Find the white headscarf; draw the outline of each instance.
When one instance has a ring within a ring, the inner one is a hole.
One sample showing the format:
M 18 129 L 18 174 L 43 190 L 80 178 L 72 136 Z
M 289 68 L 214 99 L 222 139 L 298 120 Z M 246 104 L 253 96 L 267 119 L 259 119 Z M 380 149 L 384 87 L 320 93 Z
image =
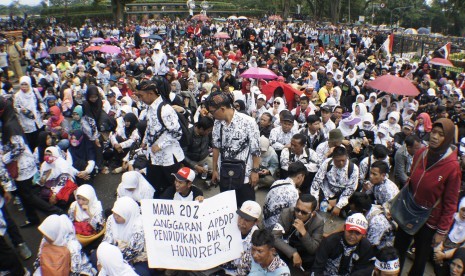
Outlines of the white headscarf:
M 365 104 L 361 103 L 356 103 L 352 112 L 352 115 L 355 117 L 363 119 L 364 116 L 367 112 L 367 108 L 366 108 Z M 359 107 L 360 112 L 359 113 L 357 116 L 356 112 L 356 108 Z M 360 126 L 363 122 L 363 120 L 359 123 Z
M 318 81 L 317 74 L 316 72 L 310 72 L 310 77 L 308 81 L 308 85 L 316 89 L 316 85 Z
M 49 216 L 42 222 L 38 228 L 39 231 L 49 239 L 53 240 L 53 245 L 60 246 L 66 246 L 70 236 L 75 235 L 73 225 L 68 216 L 64 215 L 54 215 Z
M 452 228 L 450 232 L 449 233 L 449 239 L 453 242 L 459 244 L 463 243 L 465 240 L 465 221 L 460 218 L 459 212 L 457 212 L 454 216 L 454 220 L 455 220 Z M 462 198 L 460 202 L 458 210 L 460 211 L 460 209 L 465 208 L 465 198 Z
M 94 188 L 88 184 L 84 184 L 79 187 L 76 191 L 76 196 L 81 196 L 85 198 L 89 201 L 88 206 L 89 213 L 93 216 L 97 214 L 102 212 L 103 209 L 101 203 L 97 198 Z M 88 213 L 83 210 L 79 204 L 76 201 L 71 204 L 70 209 L 75 211 L 75 220 L 80 222 L 85 220 L 90 219 Z
M 365 104 L 368 110 L 368 112 L 372 112 L 374 108 L 377 103 L 376 98 L 377 100 L 377 94 L 375 92 L 371 92 L 373 93 L 370 93 L 369 97 L 365 102 Z M 375 97 L 375 101 L 373 102 L 370 101 L 371 96 L 372 97 Z
M 102 270 L 100 271 L 99 276 L 118 276 L 122 275 L 127 276 L 136 276 L 138 275 L 132 268 L 124 259 L 122 254 L 119 248 L 107 242 L 102 242 L 97 249 L 97 258 L 99 262 L 102 266 Z
M 269 108 L 268 112 L 274 116 L 276 116 L 278 119 L 279 117 L 280 112 L 286 108 L 284 100 L 280 97 L 275 97 L 277 98 L 274 98 L 273 102 L 276 101 L 280 102 L 280 103 L 275 110 L 274 105 L 274 103 L 272 103 L 272 107 Z
M 400 113 L 396 111 L 392 111 L 394 112 L 389 113 L 388 117 L 388 121 L 386 121 L 387 124 L 389 128 L 389 134 L 392 136 L 390 137 L 394 137 L 395 134 L 401 131 L 401 128 L 399 124 L 398 123 L 400 119 Z M 391 118 L 395 119 L 395 123 L 393 124 L 392 125 L 389 121 L 389 118 Z
M 363 117 L 361 122 L 362 124 L 362 128 L 363 130 L 372 131 L 376 133 L 377 132 L 376 125 L 374 123 L 374 118 L 372 114 L 368 112 Z M 366 128 L 364 124 L 364 122 L 370 122 L 370 127 Z
M 142 222 L 141 218 L 140 209 L 136 202 L 132 198 L 128 197 L 122 197 L 117 199 L 113 207 L 112 212 L 117 214 L 122 217 L 126 221 L 122 224 L 118 224 L 112 214 L 108 219 L 113 221 L 113 235 L 115 240 L 119 240 L 124 242 L 128 242 L 133 234 L 137 232 L 137 228 L 142 228 Z
M 354 103 L 352 103 L 352 110 L 354 110 L 356 105 L 356 104 L 361 103 L 364 103 L 365 101 L 365 96 L 362 94 L 358 94 L 356 97 L 356 99 Z M 358 87 L 353 87 L 356 89 L 358 89 L 358 91 L 360 91 Z M 360 103 L 359 101 L 359 99 L 361 99 Z
M 45 172 L 51 171 L 50 175 L 48 176 L 46 180 L 52 180 L 58 178 L 62 174 L 69 174 L 74 181 L 74 177 L 78 172 L 74 167 L 63 158 L 58 147 L 51 146 L 46 148 L 45 152 L 49 151 L 56 160 L 50 164 L 44 161 L 41 166 L 40 171 L 41 177 Z
M 130 197 L 134 200 L 139 202 L 142 199 L 152 199 L 155 192 L 155 190 L 152 186 L 139 172 L 135 171 L 128 171 L 123 174 L 121 182 L 117 189 L 118 197 L 122 197 L 126 196 Z M 126 189 L 135 189 L 133 192 Z

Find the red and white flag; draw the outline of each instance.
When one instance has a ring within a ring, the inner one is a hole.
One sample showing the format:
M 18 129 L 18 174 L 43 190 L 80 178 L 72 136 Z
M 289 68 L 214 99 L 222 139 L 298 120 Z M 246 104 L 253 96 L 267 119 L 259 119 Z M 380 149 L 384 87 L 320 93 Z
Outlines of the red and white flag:
M 444 60 L 445 59 L 449 59 L 449 57 L 451 50 L 451 43 L 449 42 L 440 48 L 438 50 L 441 55 L 443 55 Z
M 392 52 L 393 45 L 394 39 L 394 34 L 390 34 L 382 45 L 381 48 L 381 49 L 385 51 L 390 55 Z

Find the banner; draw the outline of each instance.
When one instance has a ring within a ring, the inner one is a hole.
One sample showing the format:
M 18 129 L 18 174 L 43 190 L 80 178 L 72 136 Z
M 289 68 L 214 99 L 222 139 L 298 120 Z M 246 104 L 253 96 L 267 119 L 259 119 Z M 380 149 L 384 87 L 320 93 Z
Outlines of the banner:
M 179 270 L 206 270 L 240 257 L 243 249 L 241 235 L 237 225 L 237 208 L 235 191 L 227 191 L 205 200 L 201 203 L 194 201 L 184 201 L 149 199 L 142 200 L 141 205 L 149 267 Z

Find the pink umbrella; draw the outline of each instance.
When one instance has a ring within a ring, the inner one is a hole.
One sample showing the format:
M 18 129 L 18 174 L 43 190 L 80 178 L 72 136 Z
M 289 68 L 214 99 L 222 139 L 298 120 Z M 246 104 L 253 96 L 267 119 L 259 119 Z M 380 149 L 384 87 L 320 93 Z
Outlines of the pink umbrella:
M 198 15 L 194 15 L 191 19 L 191 20 L 196 21 L 210 21 L 210 18 L 205 15 L 201 14 L 196 14 Z
M 275 73 L 270 70 L 266 68 L 250 68 L 240 75 L 240 76 L 244 78 L 266 79 L 275 79 L 279 77 L 275 74 Z
M 430 63 L 430 64 L 442 66 L 452 67 L 454 66 L 451 61 L 447 60 L 448 59 L 438 58 L 434 58 L 428 62 Z
M 114 42 L 118 42 L 118 39 L 114 37 L 109 37 L 111 38 L 107 38 L 103 41 L 107 43 Z
M 121 53 L 121 49 L 119 47 L 111 45 L 104 45 L 98 50 L 101 52 L 111 54 L 117 54 Z
M 215 34 L 214 37 L 214 38 L 223 39 L 228 39 L 231 37 L 225 32 L 219 32 Z
M 268 20 L 273 21 L 283 21 L 282 17 L 278 15 L 271 15 L 273 16 L 269 16 L 268 19 Z
M 383 91 L 389 93 L 398 95 L 413 96 L 417 96 L 419 93 L 419 91 L 415 85 L 408 79 L 400 77 L 394 76 L 389 74 L 382 76 L 378 77 L 374 80 L 369 82 L 367 85 L 372 88 Z
M 99 37 L 95 37 L 91 39 L 90 42 L 93 43 L 100 43 L 104 42 L 104 39 Z

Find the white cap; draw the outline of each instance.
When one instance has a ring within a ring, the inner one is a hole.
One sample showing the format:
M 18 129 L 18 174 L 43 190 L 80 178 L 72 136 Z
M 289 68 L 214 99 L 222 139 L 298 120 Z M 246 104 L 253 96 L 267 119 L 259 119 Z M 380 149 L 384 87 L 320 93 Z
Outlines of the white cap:
M 345 222 L 345 230 L 350 231 L 350 230 L 354 230 L 360 233 L 361 234 L 366 234 L 368 226 L 368 222 L 363 214 L 359 213 L 355 213 L 347 218 Z
M 250 89 L 250 90 L 253 94 L 258 95 L 261 93 L 260 89 L 256 86 L 252 86 Z
M 236 211 L 238 215 L 247 220 L 252 221 L 258 220 L 262 212 L 260 204 L 254 201 L 248 200 L 243 203 L 240 209 Z
M 270 144 L 270 143 L 269 139 L 264 136 L 261 136 L 259 139 L 259 143 L 260 149 L 263 153 L 264 152 L 268 151 Z
M 436 92 L 435 89 L 431 88 L 430 87 L 427 91 L 428 96 L 436 96 Z

